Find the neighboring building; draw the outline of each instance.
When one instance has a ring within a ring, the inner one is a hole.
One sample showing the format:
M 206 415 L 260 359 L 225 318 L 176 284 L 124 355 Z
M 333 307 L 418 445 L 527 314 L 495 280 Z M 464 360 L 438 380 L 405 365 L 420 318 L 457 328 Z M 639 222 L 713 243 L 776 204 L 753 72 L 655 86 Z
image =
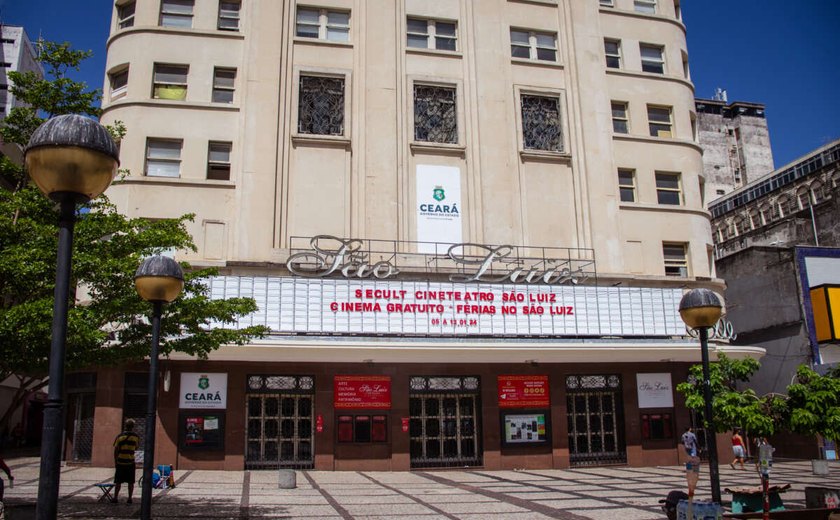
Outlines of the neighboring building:
M 705 179 L 705 200 L 711 202 L 773 171 L 774 165 L 764 104 L 740 102 L 728 103 L 724 91 L 713 99 L 695 99 L 697 113 L 698 133 L 699 142 L 703 149 L 703 172 Z
M 830 304 L 838 297 L 835 287 L 840 285 L 840 140 L 836 140 L 721 198 L 710 205 L 715 244 L 717 273 L 727 281 L 726 297 L 728 317 L 739 335 L 734 343 L 760 346 L 767 350 L 760 370 L 748 385 L 761 395 L 772 392 L 784 393 L 792 380 L 798 365 L 805 364 L 831 364 L 840 361 L 840 346 L 830 326 Z M 836 301 L 832 312 L 838 313 L 840 301 Z M 815 453 L 798 452 L 814 457 Z M 779 452 L 785 457 L 795 454 Z
M 674 464 L 679 460 L 678 434 L 692 419 L 674 387 L 701 358 L 697 341 L 687 336 L 676 307 L 686 287 L 724 288 L 713 272 L 710 224 L 702 196 L 702 150 L 694 138 L 694 89 L 688 77 L 687 48 L 678 1 L 430 0 L 233 1 L 139 0 L 116 2 L 108 49 L 103 122 L 124 121 L 129 131 L 121 146 L 121 165 L 132 173 L 108 190 L 109 198 L 131 217 L 167 218 L 193 212 L 197 251 L 177 254 L 197 266 L 218 266 L 223 274 L 210 282 L 213 297 L 249 296 L 257 300 L 260 310 L 242 322 L 268 324 L 273 335 L 242 347 L 224 347 L 203 361 L 175 355 L 164 363 L 167 376 L 160 400 L 157 459 L 186 468 L 306 467 L 327 470 L 481 466 L 487 468 L 558 467 L 599 464 Z M 125 416 L 144 417 L 146 374 L 144 365 L 100 370 L 86 392 L 96 401 L 91 461 L 99 466 L 111 464 L 110 443 Z M 712 349 L 736 357 L 762 355 L 760 349 L 716 343 Z

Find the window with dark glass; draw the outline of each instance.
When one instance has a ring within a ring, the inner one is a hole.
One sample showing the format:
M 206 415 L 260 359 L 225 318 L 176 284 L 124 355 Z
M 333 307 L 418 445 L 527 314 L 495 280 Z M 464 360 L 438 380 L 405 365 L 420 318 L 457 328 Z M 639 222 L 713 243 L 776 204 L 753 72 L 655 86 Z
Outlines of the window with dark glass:
M 640 44 L 640 50 L 642 70 L 645 72 L 663 74 L 665 70 L 664 54 L 664 50 L 662 46 L 644 44 Z
M 380 443 L 387 442 L 387 416 L 383 415 L 339 415 L 337 418 L 337 439 L 339 443 Z
M 523 147 L 527 150 L 539 150 L 560 152 L 564 150 L 559 97 L 528 95 L 522 94 L 521 99 L 521 108 Z
M 228 142 L 210 142 L 208 145 L 208 155 L 207 178 L 213 180 L 229 180 L 231 169 L 231 155 L 232 143 Z
M 161 26 L 182 28 L 192 28 L 194 0 L 161 0 L 160 18 L 159 23 Z
M 300 75 L 299 92 L 298 132 L 304 134 L 327 135 L 344 135 L 344 78 L 321 76 L 308 76 Z
M 457 51 L 457 23 L 453 21 L 446 21 L 429 19 L 411 18 L 407 18 L 407 46 L 413 48 L 419 48 L 454 51 Z
M 415 140 L 418 141 L 454 144 L 458 142 L 456 92 L 455 87 L 450 87 L 414 84 L 414 120 Z
M 117 23 L 119 28 L 123 29 L 131 27 L 134 25 L 136 2 L 129 2 L 117 7 L 117 15 L 118 19 Z
M 127 85 L 129 74 L 129 68 L 126 67 L 122 69 L 109 74 L 110 88 L 110 98 L 113 100 L 121 97 L 125 95 L 127 90 Z
M 682 198 L 680 180 L 680 173 L 670 173 L 656 172 L 655 174 L 657 197 L 658 204 L 675 205 L 682 205 Z
M 617 102 L 613 101 L 611 105 L 613 128 L 614 133 L 628 134 L 629 128 L 627 110 L 627 103 L 623 102 Z
M 606 66 L 609 68 L 621 68 L 620 40 L 614 40 L 604 39 L 604 48 L 606 60 Z
M 668 138 L 672 137 L 671 107 L 664 107 L 648 106 L 647 112 L 648 110 L 649 131 L 651 136 L 656 137 L 663 137 Z
M 670 413 L 654 413 L 650 414 L 642 414 L 642 437 L 647 440 L 660 440 L 673 438 L 673 427 Z
M 635 185 L 635 170 L 629 169 L 618 169 L 618 178 L 620 194 L 620 200 L 623 202 L 636 202 Z
M 510 29 L 511 49 L 511 53 L 512 57 L 534 60 L 545 61 L 556 61 L 557 50 L 555 33 L 548 33 L 515 29 Z
M 241 3 L 240 1 L 232 1 L 228 0 L 219 2 L 218 22 L 217 26 L 219 30 L 239 31 Z
M 234 89 L 236 73 L 236 69 L 215 68 L 214 73 L 212 97 L 212 101 L 216 103 L 232 103 L 234 98 Z

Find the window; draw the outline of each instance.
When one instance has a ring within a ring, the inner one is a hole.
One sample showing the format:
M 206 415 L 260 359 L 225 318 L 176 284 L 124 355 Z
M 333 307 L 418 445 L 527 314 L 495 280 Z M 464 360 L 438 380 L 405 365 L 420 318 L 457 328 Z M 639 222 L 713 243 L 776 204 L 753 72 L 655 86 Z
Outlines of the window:
M 192 28 L 192 23 L 194 0 L 162 0 L 161 5 L 160 18 L 159 22 L 160 26 L 171 27 L 188 28 Z
M 350 12 L 332 11 L 324 9 L 304 8 L 298 8 L 296 22 L 296 36 L 300 37 L 339 42 L 349 42 L 349 32 Z
M 214 73 L 212 97 L 212 101 L 216 103 L 233 103 L 234 95 L 234 86 L 236 74 L 236 69 L 215 68 Z
M 665 272 L 666 276 L 688 277 L 688 268 L 685 244 L 675 244 L 663 243 L 663 252 Z
M 663 55 L 664 50 L 662 46 L 651 45 L 647 44 L 640 44 L 640 49 L 642 69 L 645 72 L 660 74 L 664 74 L 665 66 Z
M 339 443 L 380 443 L 387 442 L 387 416 L 383 415 L 339 415 L 337 418 L 337 439 Z
M 682 199 L 680 177 L 680 173 L 670 173 L 656 172 L 655 175 L 656 182 L 657 200 L 659 204 L 672 205 L 682 205 Z
M 152 177 L 172 177 L 176 178 L 180 176 L 180 160 L 182 144 L 182 140 L 170 140 L 149 138 L 147 141 L 146 160 L 145 175 Z
M 610 40 L 604 39 L 604 47 L 606 59 L 606 66 L 609 68 L 621 68 L 620 41 L 618 40 Z
M 521 106 L 523 145 L 525 149 L 561 152 L 564 151 L 560 109 L 560 97 L 555 97 L 528 95 L 522 94 L 521 99 Z
M 623 202 L 636 202 L 635 185 L 635 170 L 629 169 L 618 169 L 618 179 L 620 195 L 620 200 Z
M 723 195 L 725 194 L 725 190 L 721 189 L 717 189 L 716 191 L 716 195 Z
M 239 31 L 241 1 L 219 1 L 219 8 L 217 28 L 220 30 Z
M 187 92 L 187 79 L 189 68 L 187 65 L 178 65 L 154 64 L 153 94 L 153 98 L 157 99 L 176 100 L 185 100 Z
M 230 156 L 232 147 L 232 143 L 228 142 L 213 142 L 211 141 L 208 146 L 208 154 L 207 179 L 216 180 L 230 180 L 231 167 Z
M 110 99 L 112 100 L 117 99 L 126 95 L 129 71 L 128 67 L 121 70 L 113 72 L 109 74 L 110 92 Z
M 673 427 L 670 413 L 654 413 L 652 414 L 642 414 L 642 433 L 643 439 L 650 440 L 660 440 L 673 438 Z
M 613 0 L 599 0 L 599 3 L 601 7 L 614 7 Z
M 457 51 L 457 24 L 453 21 L 446 21 L 426 19 L 408 18 L 407 23 L 407 47 L 453 51 Z
M 647 106 L 649 126 L 650 135 L 654 137 L 659 137 L 668 138 L 672 137 L 671 107 L 663 107 L 651 106 Z
M 344 135 L 344 78 L 317 76 L 305 76 L 301 75 L 299 87 L 298 132 L 304 134 L 329 135 Z
M 415 140 L 419 141 L 456 144 L 458 140 L 456 93 L 455 87 L 449 87 L 414 84 L 414 128 Z
M 510 31 L 511 45 L 511 53 L 512 57 L 534 60 L 549 61 L 555 62 L 557 50 L 555 33 L 544 33 L 511 29 Z
M 634 0 L 634 5 L 636 13 L 637 12 L 648 14 L 656 14 L 656 0 Z
M 624 102 L 614 102 L 611 103 L 613 129 L 614 133 L 628 134 L 629 129 L 627 110 L 628 104 Z
M 136 5 L 135 2 L 131 2 L 118 6 L 117 7 L 117 23 L 120 30 L 134 26 L 135 9 Z

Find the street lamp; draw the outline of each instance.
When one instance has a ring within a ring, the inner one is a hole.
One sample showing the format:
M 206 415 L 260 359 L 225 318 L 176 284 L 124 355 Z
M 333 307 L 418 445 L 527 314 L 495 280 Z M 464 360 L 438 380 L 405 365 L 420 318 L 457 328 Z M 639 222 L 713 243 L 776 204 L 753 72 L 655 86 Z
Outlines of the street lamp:
M 680 300 L 679 311 L 682 319 L 689 329 L 698 331 L 701 344 L 704 401 L 705 403 L 706 439 L 709 452 L 709 458 L 711 489 L 713 502 L 721 503 L 719 471 L 715 429 L 713 425 L 712 398 L 710 375 L 708 345 L 708 328 L 713 327 L 720 318 L 722 310 L 721 301 L 713 291 L 703 288 L 689 290 Z
M 183 272 L 179 264 L 172 258 L 157 255 L 145 259 L 135 273 L 135 287 L 141 298 L 153 303 L 152 328 L 152 342 L 151 346 L 146 419 L 143 473 L 141 504 L 141 519 L 146 520 L 151 519 L 152 478 L 155 441 L 158 375 L 158 353 L 162 305 L 173 301 L 182 291 L 184 284 Z
M 48 120 L 35 130 L 25 150 L 25 163 L 30 177 L 46 196 L 59 204 L 59 227 L 50 357 L 48 397 L 44 410 L 40 473 L 36 516 L 39 520 L 56 519 L 60 477 L 60 465 L 62 453 L 64 369 L 74 224 L 76 205 L 96 198 L 109 186 L 116 174 L 119 161 L 118 149 L 106 128 L 91 119 L 76 115 L 61 115 Z

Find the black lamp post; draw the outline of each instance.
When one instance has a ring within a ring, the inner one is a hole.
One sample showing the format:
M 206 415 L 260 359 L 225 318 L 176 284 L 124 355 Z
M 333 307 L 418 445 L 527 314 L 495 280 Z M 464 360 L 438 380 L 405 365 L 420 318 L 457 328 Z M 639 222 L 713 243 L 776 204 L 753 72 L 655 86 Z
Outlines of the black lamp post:
M 713 502 L 720 503 L 721 499 L 716 434 L 713 424 L 712 389 L 711 391 L 708 345 L 708 328 L 713 327 L 720 318 L 722 310 L 722 303 L 716 294 L 708 289 L 700 288 L 688 291 L 681 299 L 679 309 L 680 314 L 687 327 L 698 332 L 701 344 L 702 365 L 703 373 L 704 410 L 706 439 L 709 450 L 709 458 L 711 489 Z
M 173 301 L 181 293 L 184 284 L 183 273 L 179 264 L 172 258 L 157 255 L 144 260 L 136 271 L 135 278 L 135 287 L 141 298 L 153 303 L 152 328 L 152 341 L 151 346 L 146 419 L 142 491 L 141 500 L 141 519 L 147 520 L 151 518 L 152 480 L 154 461 L 158 376 L 158 353 L 162 305 Z
M 39 520 L 56 519 L 60 477 L 60 465 L 62 452 L 64 368 L 73 238 L 76 205 L 97 197 L 111 184 L 120 161 L 117 147 L 107 130 L 96 121 L 77 115 L 61 115 L 46 121 L 33 134 L 25 151 L 25 164 L 31 178 L 45 195 L 60 205 L 57 261 L 49 367 L 48 399 L 44 407 L 44 415 L 38 497 L 36 515 Z

